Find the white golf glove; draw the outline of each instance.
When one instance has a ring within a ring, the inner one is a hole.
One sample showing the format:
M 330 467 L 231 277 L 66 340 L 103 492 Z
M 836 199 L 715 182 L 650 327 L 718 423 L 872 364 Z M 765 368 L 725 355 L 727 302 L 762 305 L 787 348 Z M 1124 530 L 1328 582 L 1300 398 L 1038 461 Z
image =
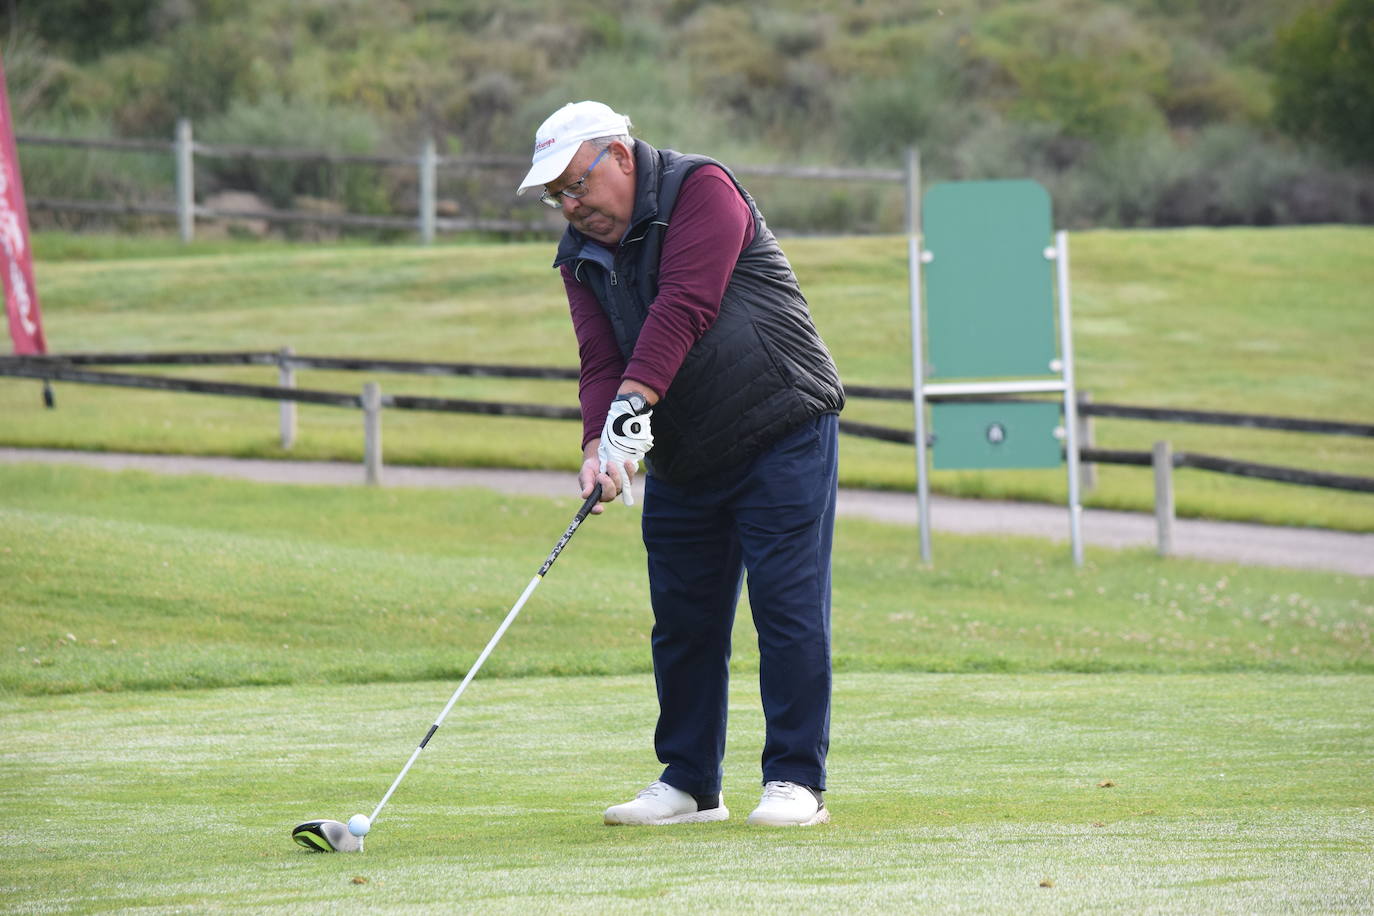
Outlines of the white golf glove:
M 632 461 L 636 469 L 653 445 L 650 421 L 652 411 L 642 394 L 629 393 L 615 397 L 609 409 L 598 450 L 601 472 L 606 473 L 611 465 L 617 469 L 616 479 L 620 482 L 623 501 L 628 506 L 634 504 L 631 482 L 626 479 L 625 464 Z

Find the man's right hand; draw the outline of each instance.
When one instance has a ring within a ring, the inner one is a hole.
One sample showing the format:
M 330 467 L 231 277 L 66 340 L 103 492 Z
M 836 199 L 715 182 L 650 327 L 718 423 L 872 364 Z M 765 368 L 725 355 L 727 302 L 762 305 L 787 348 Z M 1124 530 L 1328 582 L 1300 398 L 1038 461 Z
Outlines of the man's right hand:
M 590 496 L 595 484 L 600 482 L 602 489 L 600 502 L 592 508 L 592 514 L 600 514 L 604 512 L 604 504 L 613 501 L 620 494 L 622 478 L 613 477 L 608 473 L 600 470 L 600 459 L 593 444 L 593 454 L 585 459 L 578 477 L 581 497 L 585 499 Z

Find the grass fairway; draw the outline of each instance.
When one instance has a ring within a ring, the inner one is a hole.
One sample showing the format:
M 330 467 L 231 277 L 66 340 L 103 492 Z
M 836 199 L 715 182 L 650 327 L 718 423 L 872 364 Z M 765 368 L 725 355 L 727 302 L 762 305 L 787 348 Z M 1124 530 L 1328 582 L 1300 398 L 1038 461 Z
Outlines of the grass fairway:
M 0 839 L 0 912 L 300 912 L 309 910 L 536 912 L 1368 912 L 1374 892 L 1374 579 L 1159 559 L 1148 551 L 1090 551 L 1086 567 L 1074 570 L 1061 548 L 1029 540 L 942 537 L 937 568 L 918 567 L 912 530 L 843 520 L 836 529 L 834 695 L 829 826 L 801 831 L 752 830 L 742 822 L 756 800 L 762 724 L 748 612 L 738 617 L 726 786 L 730 823 L 661 829 L 604 828 L 599 813 L 657 775 L 650 744 L 655 712 L 636 514 L 619 506 L 585 524 L 391 802 L 362 856 L 306 854 L 288 840 L 298 821 L 369 813 L 566 524 L 577 503 L 481 492 L 289 486 L 40 466 L 0 466 Z
M 386 247 L 199 244 L 184 250 L 153 240 L 102 241 L 56 234 L 35 239 L 37 280 L 52 351 L 273 350 L 289 345 L 304 354 L 573 367 L 577 353 L 549 242 Z M 1101 402 L 1183 407 L 1367 422 L 1374 416 L 1374 314 L 1368 290 L 1374 289 L 1374 228 L 1312 228 L 1090 232 L 1071 236 L 1078 385 Z M 57 386 L 58 409 L 45 411 L 32 381 L 0 378 L 0 444 L 281 458 L 275 403 L 72 385 Z M 846 383 L 891 386 L 911 385 L 906 249 L 900 237 L 783 240 Z M 573 468 L 580 459 L 576 423 L 388 410 L 385 421 L 386 460 L 395 463 Z M 1369 439 L 1104 419 L 1097 422 L 1096 442 L 1103 448 L 1148 450 L 1154 440 L 1170 440 L 1176 449 L 1328 472 L 1374 476 L 1374 450 Z M 1374 531 L 1374 496 L 1182 470 L 1176 477 L 1179 514 Z M 388 393 L 575 405 L 575 383 L 380 376 Z M 937 490 L 967 495 L 1063 501 L 1065 482 L 1061 471 L 937 472 L 932 479 Z M 912 488 L 915 474 L 911 448 L 844 436 L 840 475 L 845 485 Z M 362 450 L 361 418 L 355 410 L 302 406 L 295 457 L 358 460 Z M 1153 480 L 1147 469 L 1105 465 L 1088 503 L 1108 508 L 1151 509 Z M 851 399 L 845 418 L 911 429 L 910 404 Z M 302 371 L 298 385 L 357 393 L 369 375 Z M 207 367 L 186 375 L 275 385 L 276 369 Z
M 0 640 L 0 688 L 24 693 L 416 680 L 459 676 L 496 627 L 570 519 L 578 501 L 522 498 L 489 492 L 291 486 L 41 466 L 0 466 L 0 607 L 7 626 Z M 836 666 L 853 671 L 1261 671 L 1374 673 L 1374 579 L 1163 559 L 1148 551 L 1089 551 L 1085 569 L 1074 570 L 1061 547 L 1030 539 L 941 538 L 937 567 L 920 568 L 912 529 L 842 519 L 837 526 L 834 572 Z M 494 675 L 619 674 L 648 671 L 648 612 L 637 514 L 618 506 L 586 523 L 488 669 Z M 756 663 L 747 611 L 737 620 L 738 665 Z
M 1 699 L 0 792 L 6 813 L 0 905 L 7 912 L 300 912 L 310 910 L 532 912 L 1161 912 L 1174 913 L 1367 912 L 1374 895 L 1374 733 L 1366 713 L 1374 704 L 1374 678 L 1270 675 L 1157 676 L 848 674 L 837 681 L 829 800 L 835 823 L 801 832 L 748 828 L 742 819 L 755 801 L 761 716 L 746 677 L 736 683 L 726 781 L 730 823 L 662 829 L 606 828 L 599 811 L 651 776 L 652 685 L 646 676 L 477 681 L 385 810 L 362 855 L 312 855 L 290 844 L 289 829 L 299 820 L 371 810 L 452 688 L 446 683 L 336 687 L 287 687 Z

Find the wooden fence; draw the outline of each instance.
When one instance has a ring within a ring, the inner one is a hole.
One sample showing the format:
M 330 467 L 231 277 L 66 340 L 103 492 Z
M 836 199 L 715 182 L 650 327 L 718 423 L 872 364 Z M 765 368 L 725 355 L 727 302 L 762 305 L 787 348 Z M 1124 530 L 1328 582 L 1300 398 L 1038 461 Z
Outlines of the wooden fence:
M 529 159 L 516 156 L 486 155 L 445 156 L 437 153 L 433 139 L 425 139 L 415 156 L 342 154 L 316 150 L 199 143 L 193 139 L 191 121 L 180 119 L 172 139 L 75 138 L 22 133 L 15 136 L 17 144 L 99 150 L 170 153 L 175 163 L 174 202 L 118 201 L 43 197 L 31 197 L 26 201 L 31 210 L 112 215 L 157 215 L 175 217 L 183 243 L 193 240 L 196 220 L 257 220 L 272 223 L 307 223 L 338 227 L 416 231 L 424 244 L 432 243 L 437 231 L 557 234 L 566 226 L 562 220 L 540 211 L 538 219 L 524 220 L 444 217 L 438 216 L 438 175 L 440 171 L 525 170 Z M 195 203 L 195 156 L 346 165 L 355 164 L 416 169 L 418 192 L 416 213 L 380 215 L 272 209 L 215 209 Z M 901 183 L 908 179 L 905 171 L 833 167 L 743 166 L 732 169 L 740 176 L 782 177 L 798 180 L 832 180 Z
M 280 429 L 283 448 L 290 448 L 296 439 L 296 403 L 308 403 L 362 410 L 364 422 L 364 480 L 372 485 L 382 482 L 381 414 L 384 409 L 419 410 L 501 416 L 580 420 L 580 408 L 387 394 L 374 382 L 366 383 L 359 394 L 299 388 L 295 383 L 295 371 L 303 369 L 392 373 L 444 376 L 577 380 L 578 370 L 566 368 L 414 361 L 299 355 L 286 348 L 276 351 L 171 353 L 77 353 L 38 357 L 0 357 L 0 376 L 112 386 L 274 400 L 280 402 Z M 1278 482 L 1356 492 L 1374 492 L 1374 478 L 1269 465 L 1191 452 L 1175 452 L 1167 442 L 1157 442 L 1151 451 L 1106 450 L 1093 447 L 1090 428 L 1081 437 L 1080 460 L 1087 468 L 1097 463 L 1153 467 L 1159 553 L 1172 552 L 1174 508 L 1172 469 L 1184 467 Z M 1098 403 L 1082 395 L 1078 407 L 1082 423 L 1095 417 L 1240 427 L 1374 438 L 1374 424 L 1266 415 Z M 102 371 L 87 366 L 249 365 L 277 367 L 279 385 L 258 385 L 210 380 Z M 847 435 L 909 445 L 915 444 L 912 431 L 841 420 L 839 430 Z M 850 385 L 845 388 L 850 397 L 911 402 L 912 389 Z M 928 400 L 1016 400 L 1016 398 L 943 394 Z

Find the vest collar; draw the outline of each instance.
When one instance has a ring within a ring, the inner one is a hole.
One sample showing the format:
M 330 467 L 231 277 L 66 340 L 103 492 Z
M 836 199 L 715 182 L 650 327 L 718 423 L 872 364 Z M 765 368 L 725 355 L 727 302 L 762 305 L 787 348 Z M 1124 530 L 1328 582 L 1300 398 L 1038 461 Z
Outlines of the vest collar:
M 634 149 L 636 165 L 636 188 L 635 203 L 626 237 L 632 237 L 639 226 L 657 216 L 663 163 L 661 154 L 657 149 L 642 141 L 636 139 Z
M 636 167 L 636 180 L 635 199 L 629 226 L 623 239 L 632 240 L 640 235 L 642 226 L 657 217 L 662 164 L 662 157 L 659 151 L 644 141 L 635 139 L 633 145 Z M 572 259 L 589 258 L 605 263 L 601 253 L 607 252 L 606 247 L 586 236 L 572 226 L 568 225 L 558 247 L 553 267 L 558 268 Z

